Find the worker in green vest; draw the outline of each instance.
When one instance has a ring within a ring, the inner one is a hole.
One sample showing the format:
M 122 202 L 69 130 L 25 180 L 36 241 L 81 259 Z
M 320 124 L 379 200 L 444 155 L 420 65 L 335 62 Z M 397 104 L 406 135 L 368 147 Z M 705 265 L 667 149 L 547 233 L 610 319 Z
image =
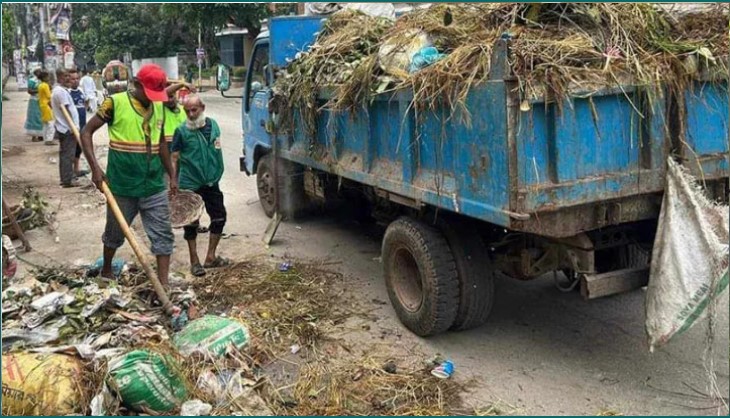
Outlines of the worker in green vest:
M 164 126 L 164 136 L 168 147 L 171 147 L 174 133 L 177 127 L 186 122 L 186 115 L 182 106 L 178 102 L 176 94 L 178 90 L 185 88 L 194 94 L 197 90 L 190 84 L 182 82 L 184 83 L 175 83 L 168 86 L 166 90 L 168 96 L 168 100 L 164 104 L 165 121 Z
M 187 117 L 186 122 L 178 127 L 174 135 L 172 147 L 172 160 L 178 174 L 178 181 L 182 190 L 190 190 L 201 196 L 210 219 L 208 251 L 202 266 L 197 251 L 198 221 L 184 227 L 184 237 L 188 244 L 191 264 L 191 273 L 195 276 L 202 276 L 206 274 L 205 268 L 222 267 L 230 263 L 216 254 L 218 244 L 221 238 L 227 215 L 223 195 L 218 184 L 224 171 L 220 132 L 217 122 L 205 115 L 205 105 L 200 96 L 188 96 L 184 106 Z
M 105 99 L 95 115 L 88 121 L 81 135 L 82 147 L 86 158 L 90 165 L 94 184 L 101 190 L 103 180 L 107 182 L 128 224 L 132 223 L 137 214 L 141 215 L 143 225 L 151 243 L 151 251 L 156 255 L 159 280 L 164 286 L 168 285 L 169 264 L 175 238 L 172 232 L 168 193 L 165 186 L 164 171 L 170 178 L 170 195 L 177 193 L 177 182 L 174 174 L 168 147 L 164 145 L 164 117 L 163 104 L 168 98 L 166 91 L 167 76 L 159 66 L 149 63 L 140 69 L 132 82 L 133 90 L 115 94 Z M 113 278 L 112 261 L 117 249 L 123 245 L 125 237 L 111 210 L 108 207 L 105 230 L 102 239 L 104 247 L 102 277 Z M 100 167 L 94 153 L 93 136 L 106 123 L 108 127 L 110 141 L 106 174 Z

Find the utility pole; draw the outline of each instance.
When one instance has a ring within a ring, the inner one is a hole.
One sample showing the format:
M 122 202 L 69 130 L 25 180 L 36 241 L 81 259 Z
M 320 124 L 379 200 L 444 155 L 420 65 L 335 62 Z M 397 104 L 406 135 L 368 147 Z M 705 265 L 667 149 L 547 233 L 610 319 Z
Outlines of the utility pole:
M 198 90 L 200 90 L 202 85 L 202 57 L 196 52 L 196 56 L 198 63 L 199 74 L 198 83 Z M 203 23 L 199 22 L 198 33 L 198 50 L 202 49 L 202 24 Z

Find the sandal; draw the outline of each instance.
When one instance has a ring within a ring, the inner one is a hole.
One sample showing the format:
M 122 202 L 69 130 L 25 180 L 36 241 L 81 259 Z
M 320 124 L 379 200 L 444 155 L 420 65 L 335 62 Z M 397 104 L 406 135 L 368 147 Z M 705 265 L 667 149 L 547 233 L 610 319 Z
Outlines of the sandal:
M 201 277 L 206 275 L 206 271 L 200 263 L 197 263 L 191 266 L 191 274 L 196 277 Z
M 204 266 L 206 268 L 218 268 L 228 266 L 230 263 L 230 261 L 222 257 L 216 257 L 213 261 L 209 263 L 205 263 Z

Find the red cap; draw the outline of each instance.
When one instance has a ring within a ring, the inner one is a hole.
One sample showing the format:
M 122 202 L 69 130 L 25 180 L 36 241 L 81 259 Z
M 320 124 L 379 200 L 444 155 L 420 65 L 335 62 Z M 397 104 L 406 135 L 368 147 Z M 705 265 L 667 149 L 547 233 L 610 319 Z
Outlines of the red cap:
M 155 64 L 146 64 L 140 68 L 136 76 L 136 78 L 143 86 L 145 94 L 150 101 L 157 102 L 164 102 L 168 100 L 168 96 L 166 92 L 167 76 L 164 70 L 159 66 Z

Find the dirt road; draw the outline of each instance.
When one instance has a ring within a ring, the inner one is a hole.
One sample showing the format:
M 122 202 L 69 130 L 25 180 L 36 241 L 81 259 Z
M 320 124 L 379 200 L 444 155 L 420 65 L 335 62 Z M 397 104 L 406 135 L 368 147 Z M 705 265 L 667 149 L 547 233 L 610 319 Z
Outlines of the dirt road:
M 221 242 L 222 255 L 235 259 L 269 252 L 278 259 L 294 257 L 332 260 L 334 268 L 344 274 L 352 293 L 371 305 L 377 319 L 370 325 L 366 340 L 381 340 L 394 348 L 415 349 L 427 355 L 439 353 L 455 361 L 457 378 L 476 382 L 466 401 L 475 406 L 498 402 L 513 406 L 519 414 L 560 415 L 593 415 L 610 411 L 623 414 L 672 415 L 716 414 L 709 401 L 691 389 L 706 393 L 706 375 L 702 361 L 706 333 L 704 324 L 677 338 L 667 347 L 649 355 L 644 334 L 644 291 L 640 291 L 585 303 L 577 293 L 560 293 L 549 278 L 524 283 L 501 278 L 497 281 L 497 298 L 491 319 L 484 327 L 466 332 L 446 334 L 427 339 L 418 338 L 401 326 L 388 302 L 378 260 L 382 232 L 379 228 L 361 226 L 342 215 L 330 214 L 282 225 L 270 250 L 264 248 L 260 240 L 268 221 L 257 203 L 255 179 L 238 171 L 241 146 L 240 100 L 224 99 L 214 93 L 204 93 L 208 116 L 215 118 L 222 128 L 226 171 L 221 185 L 229 212 L 226 232 L 234 235 Z M 24 186 L 31 185 L 47 196 L 58 213 L 58 240 L 44 228 L 27 233 L 35 251 L 20 256 L 33 263 L 92 261 L 101 255 L 100 237 L 104 226 L 104 205 L 99 193 L 92 189 L 61 189 L 58 184 L 57 148 L 31 142 L 22 133 L 27 94 L 10 91 L 2 110 L 2 147 L 16 151 L 3 156 L 3 192 L 10 201 L 17 202 Z M 728 299 L 726 291 L 719 305 L 720 318 L 714 344 L 715 368 L 725 395 L 728 391 Z M 187 271 L 187 257 L 181 231 L 177 231 L 173 270 Z M 104 155 L 105 134 L 97 139 L 98 155 Z M 126 245 L 120 256 L 132 261 L 132 252 Z

